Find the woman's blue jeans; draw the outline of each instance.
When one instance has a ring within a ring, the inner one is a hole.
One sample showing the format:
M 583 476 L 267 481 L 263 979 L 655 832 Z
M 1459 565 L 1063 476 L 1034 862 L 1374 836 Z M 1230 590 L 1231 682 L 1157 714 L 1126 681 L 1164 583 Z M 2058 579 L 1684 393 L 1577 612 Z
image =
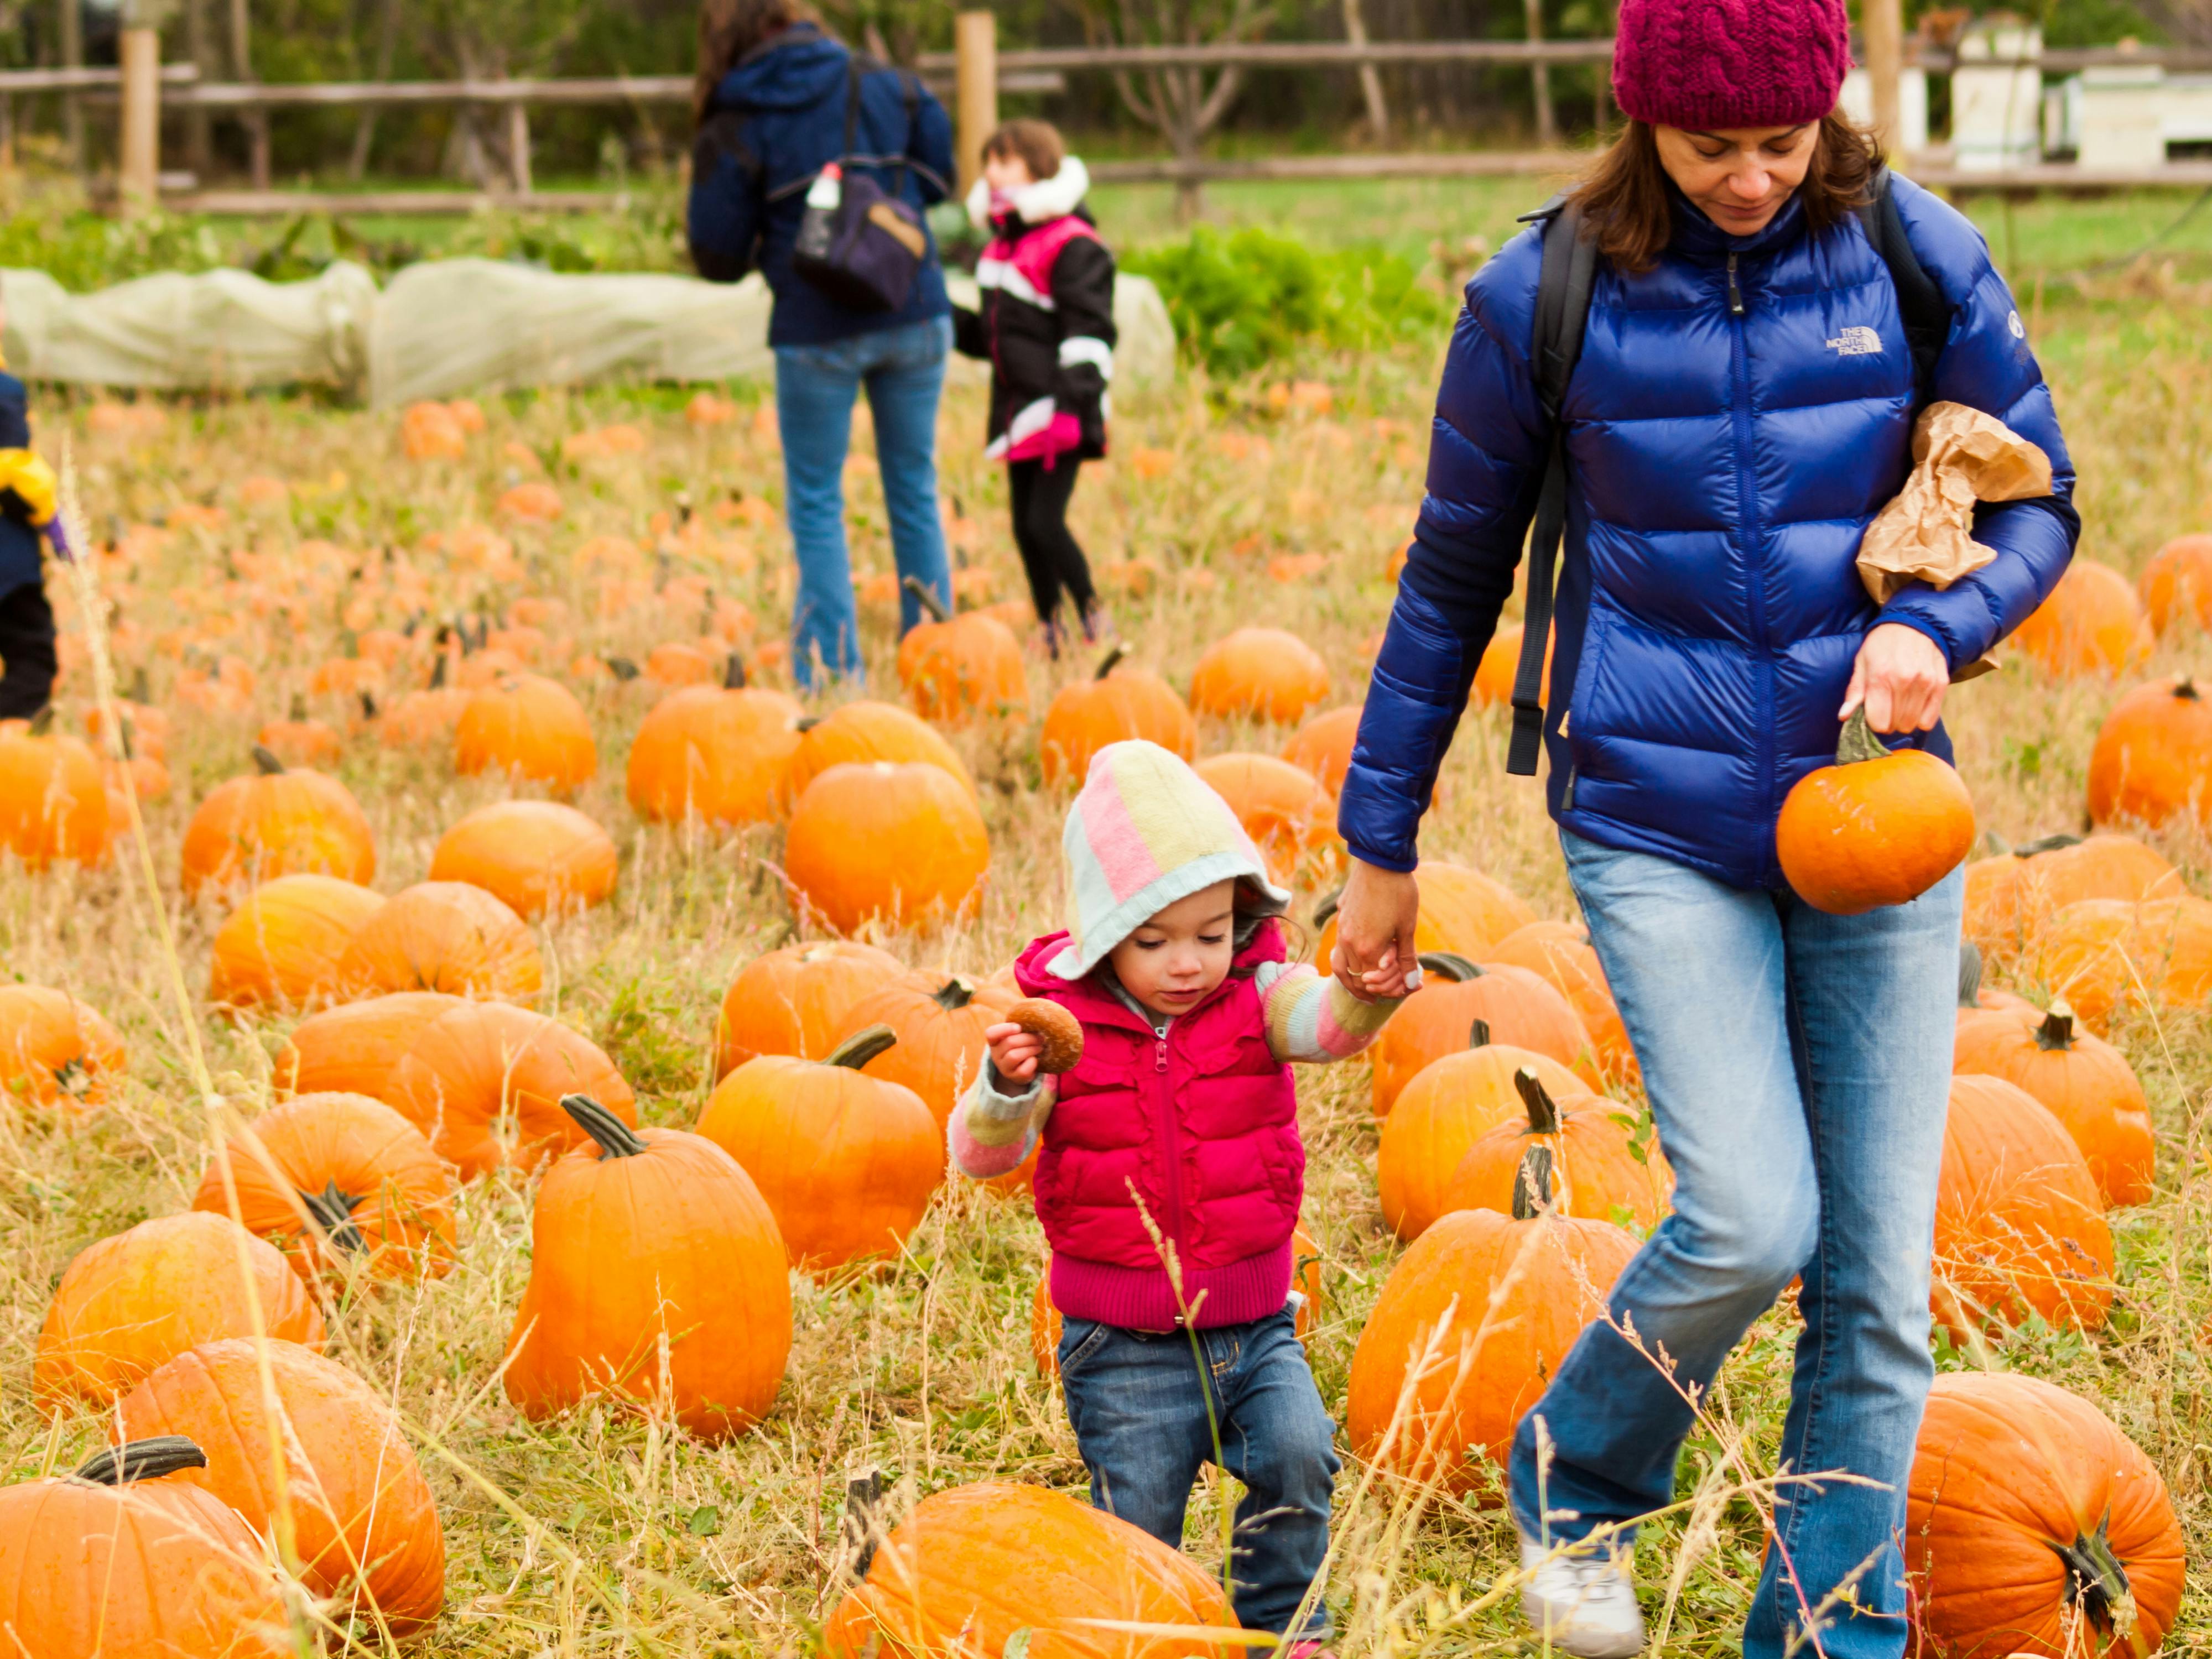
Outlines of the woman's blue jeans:
M 1231 1573 L 1234 1609 L 1243 1626 L 1316 1640 L 1328 1636 L 1329 1610 L 1317 1595 L 1301 1630 L 1288 1632 L 1289 1622 L 1326 1562 L 1334 1480 L 1340 1467 L 1328 1419 L 1287 1310 L 1248 1323 L 1199 1330 L 1194 1334 L 1207 1369 L 1201 1377 L 1190 1332 L 1146 1333 L 1077 1319 L 1066 1320 L 1057 1352 L 1068 1414 L 1091 1480 L 1092 1503 L 1178 1549 L 1192 1485 L 1203 1464 L 1214 1462 L 1247 1489 L 1236 1514 Z
M 1665 858 L 1610 848 L 1562 833 L 1569 875 L 1636 1051 L 1663 1148 L 1678 1178 L 1673 1208 L 1613 1288 L 1609 1319 L 1586 1330 L 1517 1431 L 1510 1474 L 1512 1511 L 1525 1533 L 1571 1540 L 1673 1503 L 1677 1455 L 1694 1419 L 1684 1391 L 1705 1392 L 1729 1352 L 1792 1279 L 1802 1275 L 1792 1395 L 1780 1446 L 1780 1472 L 1793 1478 L 1775 1494 L 1776 1538 L 1745 1631 L 1746 1659 L 1781 1659 L 1812 1616 L 1826 1659 L 1897 1659 L 1907 1639 L 1901 1548 L 1908 1474 L 1933 1367 L 1929 1344 L 1932 1236 L 1952 1057 L 1964 877 L 1956 872 L 1914 902 L 1849 918 L 1820 914 L 1787 891 L 1739 890 Z M 1549 1448 L 1540 1486 L 1538 1425 Z
M 799 571 L 792 641 L 793 674 L 800 686 L 813 686 L 818 672 L 857 678 L 863 672 L 845 528 L 842 473 L 849 446 L 852 406 L 864 387 L 872 410 L 881 479 L 901 588 L 901 633 L 919 622 L 921 610 L 902 580 L 915 576 L 951 606 L 950 575 L 939 506 L 934 444 L 938 409 L 952 334 L 950 319 L 939 318 L 818 345 L 786 346 L 775 349 L 777 407 L 784 460 L 787 514 Z

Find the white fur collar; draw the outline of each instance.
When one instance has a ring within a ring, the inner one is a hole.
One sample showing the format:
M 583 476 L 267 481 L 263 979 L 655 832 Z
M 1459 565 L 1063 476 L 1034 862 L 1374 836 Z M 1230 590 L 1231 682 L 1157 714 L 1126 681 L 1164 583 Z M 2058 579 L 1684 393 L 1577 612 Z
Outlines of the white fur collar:
M 1054 177 L 1030 184 L 1012 193 L 1012 209 L 1027 225 L 1040 225 L 1073 212 L 1086 196 L 1091 179 L 1080 157 L 1067 154 Z M 965 202 L 970 222 L 981 230 L 989 226 L 990 191 L 987 182 L 978 176 Z

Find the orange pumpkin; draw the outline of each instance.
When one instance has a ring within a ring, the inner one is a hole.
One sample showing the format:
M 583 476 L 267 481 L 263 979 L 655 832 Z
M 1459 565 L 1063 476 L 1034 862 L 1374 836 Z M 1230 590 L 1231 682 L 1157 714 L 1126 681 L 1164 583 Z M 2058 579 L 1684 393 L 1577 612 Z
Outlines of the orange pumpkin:
M 432 883 L 465 883 L 491 894 L 526 921 L 580 911 L 602 903 L 611 897 L 618 876 L 619 860 L 612 839 L 595 821 L 571 806 L 549 802 L 515 800 L 491 804 L 466 815 L 445 833 L 435 848 L 428 874 Z
M 501 1164 L 526 1170 L 580 1143 L 580 1132 L 558 1103 L 568 1092 L 587 1091 L 616 1117 L 635 1122 L 635 1094 L 606 1054 L 586 1037 L 557 1021 L 507 1003 L 462 1001 L 421 1028 L 388 1078 L 386 1100 L 426 1134 L 440 1154 L 471 1179 Z
M 1603 1313 L 1605 1295 L 1638 1248 L 1633 1237 L 1613 1224 L 1542 1212 L 1531 1200 L 1550 1183 L 1540 1169 L 1518 1182 L 1514 1214 L 1466 1208 L 1443 1216 L 1396 1261 L 1370 1311 L 1352 1356 L 1346 1406 L 1346 1432 L 1356 1454 L 1392 1475 L 1466 1494 L 1482 1483 L 1485 1461 L 1500 1478 L 1519 1418 L 1537 1399 L 1585 1327 Z
M 173 1477 L 212 1493 L 258 1531 L 276 1534 L 283 1515 L 302 1584 L 317 1597 L 337 1599 L 334 1619 L 380 1620 L 397 1635 L 420 1630 L 438 1616 L 444 1601 L 445 1542 L 434 1499 L 392 1412 L 374 1389 L 348 1369 L 292 1342 L 227 1339 L 196 1346 L 159 1367 L 118 1403 L 110 1432 L 118 1441 L 135 1442 L 181 1434 L 204 1449 L 205 1466 Z M 271 1463 L 281 1454 L 285 1471 L 280 1489 Z M 276 1399 L 264 1388 L 264 1365 Z
M 452 411 L 442 403 L 427 400 L 410 404 L 403 416 L 401 433 L 403 449 L 410 460 L 460 459 L 467 453 L 466 432 Z
M 312 1282 L 321 1273 L 342 1281 L 355 1269 L 373 1276 L 442 1275 L 449 1267 L 454 1246 L 452 1180 L 447 1167 L 419 1130 L 393 1108 L 362 1094 L 302 1094 L 262 1114 L 216 1150 L 193 1200 L 193 1209 L 232 1216 L 252 1231 L 284 1251 L 296 1273 Z
M 1522 1069 L 1514 1079 L 1527 1109 L 1523 1121 L 1501 1122 L 1476 1139 L 1447 1183 L 1443 1201 L 1449 1209 L 1484 1208 L 1510 1213 L 1528 1152 L 1539 1146 L 1546 1151 L 1556 1187 L 1552 1201 L 1560 1215 L 1632 1224 L 1648 1232 L 1668 1212 L 1671 1176 L 1655 1141 L 1637 1135 L 1635 1115 L 1616 1103 L 1586 1095 L 1554 1100 L 1532 1070 Z
M 1449 952 L 1474 962 L 1490 959 L 1493 947 L 1511 933 L 1537 920 L 1534 908 L 1506 886 L 1477 870 L 1440 860 L 1424 860 L 1413 872 L 1420 901 L 1415 945 L 1420 953 Z M 1315 921 L 1322 928 L 1316 960 L 1323 965 L 1331 963 L 1336 938 L 1334 896 L 1316 909 Z
M 895 928 L 929 926 L 968 913 L 977 901 L 989 861 L 989 842 L 975 799 L 951 775 L 933 765 L 881 763 L 834 766 L 810 782 L 793 811 L 786 837 L 784 870 L 801 913 L 812 912 L 839 932 L 852 933 L 871 920 Z
M 936 729 L 909 711 L 892 704 L 862 699 L 842 705 L 817 719 L 803 719 L 796 724 L 799 742 L 791 758 L 785 790 L 787 801 L 794 805 L 817 775 L 838 764 L 918 763 L 938 767 L 957 780 L 972 797 L 975 787 L 967 765 Z
M 699 1135 L 659 1128 L 635 1130 L 584 1095 L 570 1093 L 561 1104 L 591 1142 L 554 1161 L 539 1185 L 533 1210 L 531 1275 L 508 1340 L 505 1392 L 526 1418 L 543 1420 L 596 1395 L 631 1399 L 666 1410 L 688 1432 L 712 1441 L 749 1429 L 772 1406 L 792 1342 L 791 1297 L 785 1249 L 773 1215 L 752 1180 L 723 1149 Z
M 2150 622 L 2132 585 L 2119 571 L 2097 562 L 2076 556 L 2050 595 L 2012 635 L 2012 643 L 2052 674 L 2065 677 L 2117 674 L 2149 656 L 2154 642 Z
M 1383 1218 L 1401 1240 L 1415 1239 L 1448 1210 L 1447 1194 L 1451 1176 L 1476 1139 L 1498 1124 L 1521 1121 L 1525 1109 L 1515 1076 L 1524 1066 L 1534 1068 L 1541 1085 L 1555 1098 L 1580 1097 L 1589 1091 L 1572 1073 L 1546 1056 L 1508 1045 L 1487 1043 L 1442 1057 L 1422 1069 L 1401 1091 L 1382 1125 L 1376 1155 L 1378 1195 Z
M 1960 1076 L 1952 1079 L 1935 1227 L 1933 1312 L 1962 1344 L 1975 1327 L 2019 1322 L 2033 1312 L 2054 1325 L 2077 1330 L 2102 1325 L 2112 1296 L 2113 1244 L 2094 1179 L 2081 1153 L 2058 1120 L 2025 1091 L 1994 1077 Z
M 1511 703 L 1525 628 L 1521 623 L 1500 623 L 1483 653 L 1470 686 L 1472 699 L 1479 705 L 1505 707 Z M 1556 638 L 1555 631 L 1548 637 L 1540 685 L 1540 696 L 1548 695 Z
M 732 978 L 722 1002 L 717 1036 L 717 1078 L 724 1076 L 749 1060 L 763 1054 L 787 1054 L 805 1059 L 823 1059 L 853 1027 L 848 1015 L 858 1002 L 907 970 L 895 957 L 873 946 L 845 940 L 790 945 L 756 957 Z
M 1247 626 L 1208 646 L 1194 671 L 1188 702 L 1196 714 L 1225 719 L 1250 718 L 1285 725 L 1294 724 L 1328 697 L 1331 684 L 1327 667 L 1315 650 L 1295 635 L 1277 629 Z
M 264 723 L 257 736 L 256 744 L 273 755 L 287 768 L 308 768 L 334 765 L 343 758 L 343 743 L 340 734 L 326 722 L 310 717 L 304 697 L 295 696 L 288 719 Z
M 1197 775 L 1225 800 L 1271 868 L 1285 880 L 1309 861 L 1325 869 L 1339 863 L 1334 801 L 1312 775 L 1285 761 L 1263 754 L 1233 752 L 1208 757 L 1194 766 Z
M 2089 758 L 2088 805 L 2091 819 L 2100 824 L 2134 819 L 2157 828 L 2177 817 L 2192 819 L 2199 828 L 2212 829 L 2212 706 L 2193 679 L 2168 678 L 2136 687 L 2119 700 L 2097 736 Z
M 2154 1005 L 2176 1009 L 2193 1007 L 2212 995 L 2212 902 L 2185 896 L 2150 899 L 2137 905 L 2118 900 L 2087 900 L 2059 909 L 2039 937 L 2030 965 L 2036 978 L 2057 997 L 2063 998 L 2092 1030 L 2103 1031 L 2115 1012 Z
M 339 978 L 357 997 L 422 989 L 464 996 L 528 1000 L 535 997 L 543 985 L 543 962 L 530 930 L 513 908 L 483 889 L 462 881 L 431 880 L 404 890 L 388 900 L 357 929 L 337 965 Z
M 2016 960 L 2059 908 L 2087 898 L 2114 898 L 2134 903 L 2149 897 L 2176 895 L 2181 890 L 2179 873 L 2161 855 L 2133 836 L 2107 832 L 2083 839 L 2069 835 L 2057 835 L 1966 865 L 1965 933 L 1983 951 L 1998 963 Z
M 901 642 L 896 661 L 898 675 L 916 712 L 927 719 L 957 723 L 981 715 L 1000 717 L 1027 713 L 1028 686 L 1018 641 L 1004 622 L 977 611 L 954 616 L 931 589 L 915 577 L 908 577 L 902 585 L 921 605 L 930 617 L 908 630 Z
M 471 690 L 440 684 L 409 692 L 394 701 L 379 721 L 380 739 L 386 747 L 427 749 L 449 744 L 462 717 L 475 695 Z M 437 672 L 442 677 L 444 659 L 441 658 Z
M 1786 796 L 1776 824 L 1776 851 L 1784 878 L 1806 903 L 1831 915 L 1851 915 L 1909 902 L 1931 888 L 1964 860 L 1975 835 L 1972 803 L 1954 769 L 1936 757 L 1917 750 L 1890 750 L 1870 730 L 1863 705 L 1853 709 L 1838 743 L 1836 763 L 1801 778 Z
M 1196 729 L 1188 708 L 1169 684 L 1154 672 L 1127 665 L 1127 646 L 1116 643 L 1103 655 L 1092 678 L 1067 684 L 1054 696 L 1044 718 L 1038 742 L 1042 779 L 1048 787 L 1068 781 L 1079 786 L 1087 775 L 1092 757 L 1109 743 L 1133 739 L 1151 740 L 1188 761 L 1196 754 Z
M 588 715 L 573 694 L 557 682 L 537 674 L 511 675 L 472 693 L 455 726 L 453 767 L 463 775 L 498 773 L 539 782 L 558 793 L 571 793 L 592 780 L 597 770 L 597 750 Z
M 844 1596 L 822 1629 L 826 1659 L 991 1659 L 1025 1637 L 1048 1659 L 1215 1659 L 1222 1650 L 1204 1635 L 1176 1634 L 1231 1623 L 1218 1583 L 1185 1555 L 1129 1523 L 1060 1491 L 1036 1486 L 987 1482 L 939 1491 L 923 1499 L 878 1546 L 864 1580 Z
M 2147 1203 L 2152 1195 L 2156 1148 L 2147 1100 L 2133 1069 L 2118 1049 L 2078 1029 L 2071 1007 L 2061 1000 L 2045 1012 L 1979 1012 L 1966 1015 L 1959 1023 L 1954 1054 L 1955 1073 L 1995 1076 L 2023 1089 L 2056 1115 L 2081 1152 L 2106 1206 Z
M 973 1084 L 985 1060 L 984 1030 L 1002 1021 L 1021 995 L 1018 991 L 987 981 L 981 984 L 962 976 L 911 974 L 882 984 L 849 1006 L 840 1041 L 877 1024 L 890 1030 L 897 1042 L 864 1063 L 867 1075 L 906 1086 L 918 1096 L 944 1130 L 962 1092 Z
M 105 856 L 110 836 L 109 805 L 99 763 L 91 749 L 76 738 L 51 733 L 51 708 L 27 726 L 13 722 L 0 726 L 0 850 L 11 852 L 32 870 L 42 870 L 56 861 L 94 866 Z
M 255 888 L 218 930 L 212 942 L 209 1000 L 230 1008 L 304 1009 L 337 994 L 346 981 L 340 965 L 357 933 L 387 903 L 383 896 L 365 887 L 325 874 L 282 875 Z
M 1492 963 L 1523 968 L 1536 974 L 1567 998 L 1588 1033 L 1602 1071 L 1631 1085 L 1640 1082 L 1640 1070 L 1602 967 L 1582 924 L 1540 919 L 1512 932 L 1491 949 L 1486 959 Z
M 179 1476 L 207 1460 L 188 1440 L 162 1438 L 99 1453 L 68 1476 L 38 1479 L 0 1489 L 0 1650 L 23 1656 L 163 1656 L 165 1659 L 289 1659 L 295 1654 L 276 1577 L 264 1565 L 264 1543 L 231 1507 Z
M 2138 592 L 2156 633 L 2162 639 L 2167 633 L 2191 626 L 2212 631 L 2212 536 L 2191 533 L 2168 541 L 2148 562 L 2138 581 Z
M 1280 757 L 1314 776 L 1334 799 L 1340 793 L 1353 753 L 1364 706 L 1346 704 L 1309 717 L 1286 741 Z
M 1904 1544 L 1918 1647 L 1932 1659 L 2139 1659 L 2155 1651 L 2176 1621 L 2185 1587 L 2185 1537 L 2160 1471 L 2091 1401 L 2039 1379 L 2008 1372 L 1964 1371 L 1937 1376 L 1925 1406 L 1909 1482 Z
M 39 1108 L 94 1106 L 106 1100 L 111 1079 L 123 1073 L 127 1064 L 127 1050 L 121 1035 L 101 1014 L 63 990 L 33 985 L 0 985 L 0 1095 Z
M 708 823 L 731 826 L 769 822 L 781 816 L 789 768 L 802 740 L 797 727 L 803 714 L 796 702 L 779 691 L 746 687 L 732 655 L 733 680 L 721 688 L 697 686 L 674 693 L 648 712 L 634 741 L 627 765 L 627 795 L 635 811 L 649 821 L 678 823 L 695 816 Z
M 374 878 L 377 863 L 374 834 L 357 801 L 343 783 L 312 769 L 289 769 L 264 748 L 255 750 L 256 775 L 231 780 L 217 787 L 199 804 L 186 827 L 181 848 L 181 882 L 185 898 L 290 874 L 318 874 L 364 885 Z
M 886 1026 L 857 1031 L 821 1061 L 779 1055 L 760 1056 L 732 1071 L 713 1091 L 696 1132 L 724 1149 L 747 1171 L 774 1213 L 792 1265 L 823 1277 L 852 1263 L 896 1254 L 926 1212 L 945 1167 L 942 1127 L 914 1091 L 902 1085 L 862 1075 L 860 1069 L 893 1048 L 898 1040 Z
M 345 1004 L 311 1016 L 295 1027 L 273 1067 L 276 1089 L 282 1094 L 353 1093 L 392 1104 L 400 1097 L 398 1073 L 417 1036 L 446 1013 L 464 1006 L 463 1000 L 437 993 L 404 993 Z
M 1575 1072 L 1589 1091 L 1601 1087 L 1592 1042 L 1574 1009 L 1554 987 L 1527 969 L 1502 964 L 1478 964 L 1449 952 L 1431 952 L 1420 957 L 1423 983 L 1402 1005 L 1371 1046 L 1371 1106 L 1376 1117 L 1386 1117 L 1401 1091 L 1422 1068 L 1440 1057 L 1486 1043 L 1501 1042 L 1544 1054 Z
M 33 1376 L 34 1391 L 50 1413 L 73 1399 L 101 1411 L 167 1361 L 204 1341 L 256 1334 L 256 1315 L 265 1335 L 321 1348 L 324 1322 L 304 1286 L 275 1249 L 227 1218 L 195 1211 L 151 1219 L 90 1244 L 70 1262 L 54 1293 L 40 1334 Z

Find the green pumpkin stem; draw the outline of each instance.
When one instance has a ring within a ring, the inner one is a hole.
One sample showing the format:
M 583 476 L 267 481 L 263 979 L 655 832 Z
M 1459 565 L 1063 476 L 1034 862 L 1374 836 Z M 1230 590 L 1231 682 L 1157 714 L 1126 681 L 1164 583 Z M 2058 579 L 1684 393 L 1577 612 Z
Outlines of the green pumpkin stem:
M 1836 764 L 1842 766 L 1884 758 L 1892 752 L 1869 726 L 1863 702 L 1855 708 L 1843 726 L 1836 751 Z
M 1523 1156 L 1516 1173 L 1513 1201 L 1513 1217 L 1519 1221 L 1533 1220 L 1550 1207 L 1553 1200 L 1553 1160 L 1550 1149 L 1540 1146 L 1530 1148 Z
M 1471 1021 L 1468 1047 L 1471 1049 L 1477 1049 L 1489 1046 L 1492 1040 L 1491 1024 L 1486 1019 L 1477 1018 Z
M 429 689 L 434 690 L 442 689 L 447 684 L 448 667 L 448 656 L 441 653 L 435 659 L 431 675 L 428 684 Z
M 1984 969 L 1983 957 L 1978 948 L 1971 939 L 1961 942 L 1957 986 L 1957 1004 L 1961 1009 L 1974 1009 L 1979 1007 L 1978 998 Z
M 294 722 L 302 722 L 307 719 L 309 713 L 306 698 L 303 694 L 295 693 L 290 702 L 289 719 Z
M 626 656 L 609 655 L 603 659 L 606 666 L 617 682 L 626 683 L 640 678 L 641 671 L 635 661 Z
M 356 1200 L 339 1189 L 334 1179 L 326 1182 L 325 1188 L 320 1194 L 300 1190 L 299 1195 L 307 1211 L 334 1245 L 349 1251 L 360 1251 L 367 1243 L 352 1217 Z
M 1560 1133 L 1561 1122 L 1558 1106 L 1549 1095 L 1534 1066 L 1523 1066 L 1516 1073 L 1514 1081 L 1526 1109 L 1529 1134 L 1553 1135 Z
M 865 1028 L 845 1039 L 825 1059 L 823 1064 L 856 1070 L 863 1068 L 873 1060 L 896 1045 L 899 1038 L 888 1024 L 879 1024 Z
M 2063 1563 L 2068 1577 L 2068 1601 L 2080 1608 L 2100 1633 L 2112 1633 L 2118 1613 L 2131 1600 L 2131 1586 L 2124 1567 L 2111 1547 L 2108 1534 L 2110 1516 L 2108 1509 L 2092 1534 L 2078 1534 L 2071 1544 L 2051 1543 L 2050 1547 Z
M 628 1157 L 643 1154 L 648 1145 L 629 1126 L 592 1097 L 580 1093 L 563 1096 L 558 1103 L 563 1110 L 601 1149 L 605 1157 Z
M 1483 976 L 1486 970 L 1468 957 L 1450 951 L 1420 952 L 1417 957 L 1418 964 L 1425 974 L 1432 973 L 1450 982 L 1464 982 Z
M 949 621 L 953 614 L 935 591 L 915 575 L 907 575 L 901 585 L 904 591 L 912 596 L 932 620 L 940 623 Z
M 2176 684 L 2173 694 L 2177 699 L 2191 702 L 2199 701 L 2202 695 L 2193 677 L 2185 676 Z
M 1338 913 L 1344 889 L 1340 886 L 1318 900 L 1312 915 L 1312 925 L 1316 928 L 1325 927 L 1330 919 Z
M 259 775 L 263 776 L 276 776 L 283 775 L 287 769 L 283 762 L 266 746 L 257 744 L 252 749 L 252 757 Z
M 34 737 L 44 737 L 51 732 L 57 718 L 58 709 L 50 702 L 33 716 L 28 726 L 28 734 Z
M 745 689 L 747 684 L 747 673 L 742 656 L 734 651 L 730 653 L 726 661 L 723 683 L 724 689 L 732 690 Z
M 70 1478 L 90 1484 L 112 1487 L 145 1480 L 155 1480 L 185 1470 L 207 1468 L 209 1460 L 200 1447 L 185 1436 L 167 1435 L 131 1441 L 100 1450 L 74 1471 Z
M 2044 1019 L 2035 1029 L 2033 1035 L 2039 1049 L 2046 1052 L 2064 1052 L 2072 1049 L 2077 1040 L 2075 1014 L 2068 1003 L 2062 1000 L 2051 1004 Z
M 137 666 L 127 695 L 130 700 L 142 705 L 150 704 L 151 700 L 150 678 L 147 668 L 143 665 Z
M 1100 659 L 1094 674 L 1094 680 L 1103 682 L 1112 672 L 1129 654 L 1129 646 L 1125 642 L 1117 641 L 1108 649 Z
M 932 994 L 932 1000 L 947 1012 L 956 1012 L 969 1006 L 974 1000 L 975 988 L 974 982 L 955 975 Z
M 2014 856 L 2024 859 L 2080 845 L 2084 838 L 2070 833 L 2059 832 L 2033 841 L 2012 849 Z

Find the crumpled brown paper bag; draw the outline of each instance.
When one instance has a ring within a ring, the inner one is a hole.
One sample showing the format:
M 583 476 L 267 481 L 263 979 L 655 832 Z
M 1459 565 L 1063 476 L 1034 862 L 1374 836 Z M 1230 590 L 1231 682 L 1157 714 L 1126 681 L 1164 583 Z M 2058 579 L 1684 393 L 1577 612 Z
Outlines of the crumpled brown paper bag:
M 1970 538 L 1975 502 L 2030 499 L 2051 494 L 2051 468 L 2044 451 L 1989 414 L 1954 403 L 1940 401 L 1929 406 L 1916 423 L 1912 447 L 1915 466 L 1902 491 L 1880 513 L 1866 531 L 1856 563 L 1867 591 L 1877 605 L 1884 604 L 1912 580 L 1921 580 L 1941 590 L 1991 562 L 1995 551 Z

